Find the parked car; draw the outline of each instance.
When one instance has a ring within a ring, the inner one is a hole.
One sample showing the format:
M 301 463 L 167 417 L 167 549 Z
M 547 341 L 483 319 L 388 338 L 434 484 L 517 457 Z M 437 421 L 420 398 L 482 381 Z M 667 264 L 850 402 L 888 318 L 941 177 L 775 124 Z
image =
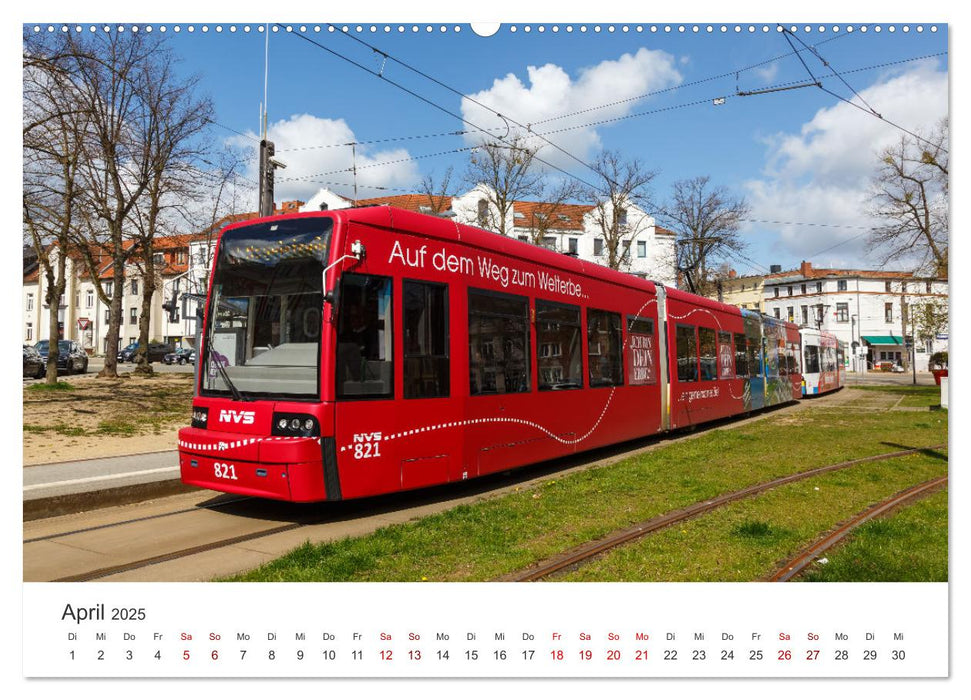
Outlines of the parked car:
M 148 343 L 147 359 L 149 363 L 157 361 L 163 361 L 166 354 L 174 352 L 174 346 L 167 343 Z M 139 346 L 138 342 L 134 342 L 118 352 L 118 362 L 134 362 L 137 350 Z
M 23 346 L 23 377 L 43 378 L 46 372 L 45 362 L 36 349 L 32 346 L 25 344 Z
M 190 348 L 177 348 L 174 352 L 166 354 L 163 359 L 164 364 L 178 364 L 183 365 L 187 363 L 194 364 L 195 360 L 195 350 Z
M 134 342 L 119 350 L 117 356 L 117 362 L 130 362 L 134 361 L 134 355 L 138 346 L 138 342 Z
M 88 367 L 88 355 L 76 341 L 66 340 L 58 340 L 58 349 L 57 368 L 59 373 L 70 374 L 74 372 L 85 373 Z M 50 348 L 48 340 L 43 340 L 36 343 L 35 348 L 43 360 L 45 367 L 45 373 Z

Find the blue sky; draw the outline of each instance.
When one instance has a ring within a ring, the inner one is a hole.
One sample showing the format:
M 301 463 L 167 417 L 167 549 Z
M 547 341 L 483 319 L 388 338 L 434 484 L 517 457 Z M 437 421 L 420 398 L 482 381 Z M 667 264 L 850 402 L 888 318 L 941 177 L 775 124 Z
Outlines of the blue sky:
M 792 44 L 801 49 L 805 67 L 774 24 L 712 26 L 691 25 L 607 24 L 504 24 L 492 37 L 477 36 L 467 24 L 404 25 L 375 23 L 343 24 L 334 32 L 325 24 L 291 24 L 294 32 L 270 31 L 268 99 L 270 134 L 287 169 L 278 173 L 277 198 L 306 198 L 322 185 L 349 194 L 350 174 L 333 172 L 351 166 L 350 148 L 318 148 L 340 143 L 388 140 L 356 147 L 360 197 L 416 190 L 422 175 L 465 169 L 469 152 L 446 153 L 474 145 L 475 134 L 403 139 L 475 129 L 387 82 L 393 81 L 479 126 L 501 128 L 502 122 L 391 59 L 396 59 L 522 123 L 536 123 L 535 130 L 586 163 L 602 148 L 618 150 L 657 171 L 652 193 L 660 202 L 668 198 L 673 181 L 703 175 L 749 201 L 753 209 L 745 229 L 750 261 L 735 260 L 741 273 L 777 263 L 789 268 L 808 258 L 818 265 L 875 267 L 878 260 L 864 257 L 865 189 L 879 150 L 904 133 L 813 86 L 740 98 L 735 92 L 812 81 L 809 71 L 828 89 L 862 105 L 861 98 L 888 119 L 912 131 L 928 131 L 948 112 L 947 25 L 941 24 L 876 25 L 820 24 L 798 26 Z M 255 143 L 230 131 L 257 136 L 264 83 L 265 36 L 256 25 L 217 26 L 196 24 L 195 31 L 167 32 L 173 46 L 215 99 L 219 136 L 245 147 Z M 593 173 L 547 145 L 543 158 L 590 182 Z M 383 80 L 296 36 L 302 25 L 311 40 L 388 78 Z M 346 25 L 349 34 L 391 56 L 388 60 L 339 31 Z M 823 59 L 843 77 L 845 84 L 822 63 Z
M 659 203 L 668 199 L 674 181 L 704 175 L 750 203 L 752 210 L 744 230 L 748 260 L 735 259 L 740 272 L 760 272 L 773 263 L 792 268 L 805 258 L 817 265 L 877 267 L 879 259 L 863 254 L 864 230 L 875 223 L 865 215 L 865 191 L 879 150 L 901 136 L 902 132 L 814 87 L 740 98 L 736 92 L 813 80 L 775 24 L 750 21 L 770 14 L 741 7 L 739 24 L 698 20 L 600 23 L 588 21 L 596 12 L 558 22 L 504 23 L 492 37 L 477 36 L 466 21 L 453 21 L 456 11 L 442 7 L 377 10 L 370 4 L 356 23 L 344 7 L 339 27 L 397 59 L 535 129 L 581 161 L 591 162 L 601 148 L 617 150 L 658 172 L 651 192 Z M 416 190 L 424 174 L 440 175 L 450 166 L 462 174 L 476 135 L 402 139 L 473 129 L 469 125 L 297 36 L 301 25 L 312 40 L 373 71 L 378 71 L 430 101 L 481 126 L 503 129 L 502 122 L 456 95 L 319 22 L 299 22 L 306 11 L 281 9 L 295 32 L 270 32 L 268 97 L 270 134 L 287 169 L 277 173 L 277 199 L 307 198 L 322 185 L 348 195 L 351 163 L 350 148 L 317 148 L 351 141 L 366 142 L 355 149 L 360 197 Z M 817 20 L 793 25 L 800 40 L 816 50 L 801 53 L 809 69 L 828 89 L 860 104 L 860 99 L 821 63 L 824 58 L 876 111 L 911 131 L 927 132 L 949 111 L 948 34 L 947 23 L 866 24 Z M 264 37 L 259 24 L 214 15 L 199 23 L 179 0 L 179 17 L 164 23 L 170 44 L 216 103 L 215 137 L 245 148 L 254 146 L 264 88 Z M 590 170 L 547 145 L 540 155 L 585 181 L 594 181 Z M 65 19 L 90 23 L 92 10 L 68 11 Z M 127 7 L 118 17 L 145 22 Z M 566 18 L 566 9 L 536 14 Z M 256 180 L 255 161 L 247 175 Z M 496 15 L 515 15 L 504 7 Z

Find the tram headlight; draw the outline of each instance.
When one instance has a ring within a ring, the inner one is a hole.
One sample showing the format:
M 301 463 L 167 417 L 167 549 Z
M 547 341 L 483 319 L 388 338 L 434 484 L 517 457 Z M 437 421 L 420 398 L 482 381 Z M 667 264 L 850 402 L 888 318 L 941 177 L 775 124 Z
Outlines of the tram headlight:
M 192 427 L 205 429 L 207 427 L 208 413 L 208 409 L 204 407 L 193 407 L 191 423 Z
M 272 434 L 276 436 L 299 437 L 318 437 L 320 433 L 319 425 L 317 419 L 312 416 L 306 414 L 288 413 L 274 413 L 272 423 Z

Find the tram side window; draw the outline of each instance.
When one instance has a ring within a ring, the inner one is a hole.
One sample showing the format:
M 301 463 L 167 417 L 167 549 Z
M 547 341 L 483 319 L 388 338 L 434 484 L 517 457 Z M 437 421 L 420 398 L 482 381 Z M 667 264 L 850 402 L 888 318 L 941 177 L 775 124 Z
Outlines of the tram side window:
M 538 389 L 543 390 L 557 390 L 582 388 L 581 316 L 579 307 L 537 300 L 536 305 Z
M 627 316 L 627 327 L 628 335 L 626 347 L 627 359 L 627 380 L 630 385 L 648 385 L 657 383 L 655 367 L 655 356 L 654 323 L 653 319 L 631 316 Z
M 622 385 L 624 380 L 622 353 L 623 328 L 620 314 L 588 308 L 587 315 L 589 386 L 596 387 Z
M 818 374 L 820 371 L 820 359 L 819 346 L 811 345 L 806 345 L 804 351 L 805 360 L 804 365 L 806 374 Z
M 698 381 L 698 359 L 695 327 L 687 325 L 676 325 L 677 374 L 679 381 L 690 382 Z
M 447 397 L 449 393 L 448 293 L 447 285 L 405 280 L 403 284 L 403 308 L 404 360 L 403 364 L 404 398 L 420 398 Z
M 718 366 L 720 379 L 730 379 L 734 376 L 733 367 L 733 359 L 732 334 L 725 331 L 718 331 Z
M 700 363 L 701 375 L 701 380 L 716 380 L 718 376 L 717 359 L 716 331 L 710 328 L 698 327 L 699 345 L 701 357 Z
M 736 333 L 734 337 L 735 365 L 736 371 L 736 377 L 741 378 L 745 378 L 749 376 L 750 370 L 748 363 L 748 355 L 746 352 L 746 339 L 744 334 Z
M 528 298 L 520 296 L 469 289 L 468 297 L 469 311 L 469 337 L 470 391 L 472 395 L 528 392 L 530 388 L 528 309 Z
M 339 399 L 391 398 L 393 394 L 392 284 L 390 278 L 350 273 L 345 273 L 342 278 L 339 304 L 336 393 Z

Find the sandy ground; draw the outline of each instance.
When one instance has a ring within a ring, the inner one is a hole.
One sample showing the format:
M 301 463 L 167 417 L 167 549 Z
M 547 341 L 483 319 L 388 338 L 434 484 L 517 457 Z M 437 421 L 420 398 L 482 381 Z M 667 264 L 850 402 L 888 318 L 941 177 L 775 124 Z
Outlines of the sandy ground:
M 116 456 L 176 449 L 178 428 L 189 424 L 191 407 L 191 375 L 157 373 L 154 377 L 142 378 L 130 375 L 120 379 L 99 379 L 92 375 L 65 378 L 75 389 L 69 392 L 41 392 L 23 389 L 23 466 L 29 466 L 54 462 Z M 137 434 L 131 435 L 120 434 L 126 425 L 135 427 Z M 157 421 L 157 425 L 138 419 L 142 416 L 153 416 Z M 59 430 L 40 430 L 59 425 Z M 118 427 L 105 429 L 106 424 Z

